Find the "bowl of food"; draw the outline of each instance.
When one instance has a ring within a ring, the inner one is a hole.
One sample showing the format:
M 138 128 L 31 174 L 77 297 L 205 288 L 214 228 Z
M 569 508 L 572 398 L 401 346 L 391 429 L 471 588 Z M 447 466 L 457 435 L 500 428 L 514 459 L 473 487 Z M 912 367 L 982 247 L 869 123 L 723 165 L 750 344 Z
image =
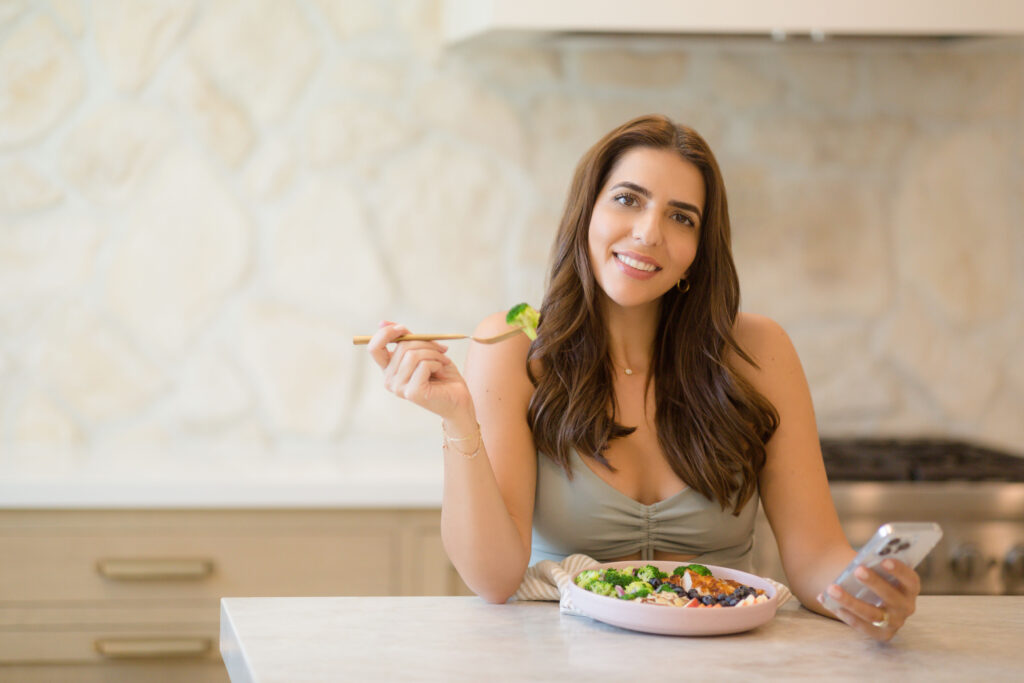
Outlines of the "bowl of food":
M 606 563 L 576 573 L 569 588 L 572 603 L 579 611 L 596 620 L 630 630 L 667 635 L 717 635 L 742 632 L 765 624 L 773 618 L 779 605 L 779 596 L 775 585 L 768 580 L 742 571 L 711 565 L 690 564 L 672 561 Z

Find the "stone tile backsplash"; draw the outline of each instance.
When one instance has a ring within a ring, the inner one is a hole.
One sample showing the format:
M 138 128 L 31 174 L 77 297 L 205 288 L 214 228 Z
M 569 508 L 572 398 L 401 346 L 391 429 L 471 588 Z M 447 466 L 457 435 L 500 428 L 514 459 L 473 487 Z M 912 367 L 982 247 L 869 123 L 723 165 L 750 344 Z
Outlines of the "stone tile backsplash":
M 182 457 L 214 467 L 260 463 L 287 470 L 291 463 L 437 458 L 438 420 L 384 393 L 376 367 L 349 340 L 388 317 L 425 331 L 470 331 L 482 316 L 524 300 L 539 303 L 551 241 L 575 161 L 599 135 L 634 115 L 660 111 L 699 129 L 717 152 L 729 189 L 744 308 L 774 317 L 787 328 L 800 351 L 815 399 L 820 431 L 827 435 L 940 435 L 965 437 L 1024 453 L 1024 41 L 868 41 L 818 45 L 755 40 L 579 38 L 520 45 L 441 45 L 437 0 L 150 0 L 0 2 L 0 470 L 64 474 L 83 468 L 160 469 Z

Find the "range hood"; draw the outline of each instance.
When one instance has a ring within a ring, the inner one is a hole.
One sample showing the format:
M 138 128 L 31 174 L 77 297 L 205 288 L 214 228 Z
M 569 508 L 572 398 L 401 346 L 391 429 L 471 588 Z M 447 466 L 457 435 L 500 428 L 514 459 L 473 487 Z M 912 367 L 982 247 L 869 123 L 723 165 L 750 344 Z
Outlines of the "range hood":
M 884 37 L 951 38 L 1009 36 L 1024 36 L 1024 0 L 444 0 L 443 30 L 446 43 L 483 42 L 505 38 L 528 40 L 558 35 L 629 34 L 656 35 L 715 35 L 767 37 L 809 36 L 817 40 L 833 37 Z

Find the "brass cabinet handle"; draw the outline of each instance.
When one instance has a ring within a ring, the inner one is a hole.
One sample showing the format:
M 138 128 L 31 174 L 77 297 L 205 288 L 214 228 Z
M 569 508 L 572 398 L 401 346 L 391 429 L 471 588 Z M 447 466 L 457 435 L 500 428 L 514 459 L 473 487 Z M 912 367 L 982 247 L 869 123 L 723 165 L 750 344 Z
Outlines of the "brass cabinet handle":
M 131 658 L 194 657 L 202 656 L 210 651 L 212 639 L 203 637 L 147 637 L 145 638 L 105 638 L 97 639 L 94 643 L 96 651 L 104 657 L 116 659 Z
M 129 558 L 127 559 L 102 559 L 97 562 L 97 571 L 106 578 L 114 580 L 195 580 L 206 578 L 213 572 L 214 564 L 210 559 L 165 559 Z

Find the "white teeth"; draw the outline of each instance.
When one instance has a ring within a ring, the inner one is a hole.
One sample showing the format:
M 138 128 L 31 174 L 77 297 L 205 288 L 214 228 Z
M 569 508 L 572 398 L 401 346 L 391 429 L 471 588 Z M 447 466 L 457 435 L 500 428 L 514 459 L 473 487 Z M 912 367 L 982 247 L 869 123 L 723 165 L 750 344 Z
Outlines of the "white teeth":
M 621 254 L 615 254 L 616 258 L 633 268 L 648 272 L 653 272 L 659 269 L 654 265 L 638 261 Z

